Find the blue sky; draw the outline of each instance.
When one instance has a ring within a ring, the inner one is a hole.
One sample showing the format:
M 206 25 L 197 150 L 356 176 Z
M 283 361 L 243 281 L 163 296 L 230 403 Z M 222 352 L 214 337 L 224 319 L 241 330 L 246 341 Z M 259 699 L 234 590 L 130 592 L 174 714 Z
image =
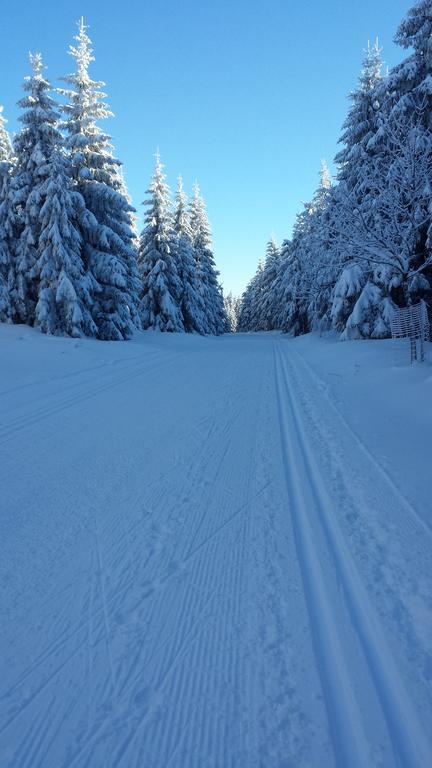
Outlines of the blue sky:
M 42 0 L 32 3 L 9 3 L 3 8 L 0 35 L 1 98 L 11 131 L 16 129 L 22 78 L 28 71 L 27 51 L 42 51 L 53 84 L 74 66 L 66 51 L 74 33 L 77 17 L 84 15 L 97 56 L 91 74 L 106 81 L 109 102 L 116 116 L 105 126 L 112 134 L 117 154 L 123 162 L 129 189 L 139 214 L 152 169 L 154 152 L 158 146 L 172 187 L 181 172 L 188 188 L 197 177 L 205 196 L 213 229 L 216 258 L 226 291 L 240 292 L 253 273 L 271 232 L 280 240 L 289 235 L 302 200 L 309 200 L 316 186 L 321 159 L 332 160 L 347 107 L 347 94 L 355 86 L 366 41 L 379 35 L 386 64 L 393 65 L 405 54 L 391 42 L 397 27 L 414 0 L 304 0 L 296 2 L 289 0 L 218 0 L 161 0 L 151 3 L 144 0 L 85 0 L 81 5 L 74 0 Z

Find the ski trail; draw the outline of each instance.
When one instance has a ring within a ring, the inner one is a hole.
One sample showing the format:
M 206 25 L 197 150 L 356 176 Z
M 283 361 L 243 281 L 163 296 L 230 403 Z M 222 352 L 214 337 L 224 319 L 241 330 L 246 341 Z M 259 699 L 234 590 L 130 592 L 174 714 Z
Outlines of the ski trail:
M 48 377 L 58 372 L 58 357 L 43 372 L 46 378 L 12 411 L 1 405 L 5 460 L 0 466 L 2 488 L 6 480 L 5 544 L 0 569 L 5 598 L 0 660 L 0 765 L 5 768 L 311 768 L 322 764 L 326 768 L 425 768 L 432 764 L 425 730 L 428 711 L 426 612 L 429 540 L 403 502 L 343 424 L 288 343 L 271 336 L 206 339 L 142 336 L 142 353 L 117 364 L 89 367 L 89 356 L 73 358 L 82 370 L 55 382 Z M 7 487 L 11 470 L 21 482 Z M 146 356 L 154 341 L 162 351 Z M 25 505 L 35 498 L 30 516 Z
M 332 510 L 333 501 L 329 496 L 310 446 L 290 384 L 280 346 L 276 345 L 278 398 L 280 404 L 282 445 L 286 463 L 286 471 L 295 495 L 292 511 L 300 546 L 299 557 L 303 564 L 306 600 L 310 601 L 313 616 L 324 610 L 326 615 L 319 616 L 317 651 L 322 657 L 322 669 L 327 670 L 326 681 L 330 695 L 330 720 L 333 724 L 335 746 L 342 745 L 341 765 L 368 765 L 367 746 L 364 733 L 358 732 L 362 719 L 349 692 L 349 674 L 335 664 L 331 653 L 332 643 L 338 639 L 326 633 L 331 630 L 331 610 L 325 592 L 325 580 L 317 567 L 317 556 L 314 552 L 314 535 L 307 521 L 309 505 L 314 505 L 324 530 L 329 550 L 346 597 L 346 604 L 369 667 L 369 672 L 379 698 L 395 752 L 403 765 L 421 768 L 429 764 L 431 757 L 430 745 L 419 723 L 408 693 L 402 681 L 381 627 Z M 309 501 L 306 497 L 305 488 L 309 488 Z M 339 702 L 345 699 L 342 710 Z M 301 471 L 302 477 L 301 485 L 298 478 Z M 335 688 L 335 680 L 340 680 Z M 296 464 L 297 470 L 291 471 Z
M 149 367 L 147 363 L 128 370 L 120 375 L 106 378 L 102 386 L 99 382 L 96 386 L 91 386 L 81 391 L 75 395 L 58 398 L 57 403 L 35 409 L 27 415 L 13 418 L 6 421 L 6 426 L 0 429 L 0 445 L 7 443 L 8 439 L 30 428 L 49 417 L 57 415 L 75 406 L 133 380 L 147 374 L 155 372 L 158 368 L 174 362 L 175 356 L 171 356 L 156 366 Z M 82 383 L 77 389 L 82 390 Z
M 374 474 L 378 473 L 388 486 L 391 492 L 395 494 L 399 501 L 407 513 L 415 519 L 417 524 L 419 524 L 428 538 L 432 538 L 432 528 L 429 523 L 422 518 L 412 504 L 406 497 L 390 475 L 357 434 L 348 423 L 335 403 L 328 393 L 325 383 L 317 375 L 310 364 L 306 361 L 302 355 L 292 348 L 290 348 L 290 352 L 298 363 L 298 360 L 306 372 L 306 376 L 313 379 L 319 388 L 322 396 L 331 409 L 343 430 L 349 434 L 355 444 L 369 463 L 370 472 Z
M 307 483 L 313 481 L 308 471 L 310 467 L 306 463 L 300 468 L 299 455 L 299 436 L 296 422 L 296 435 L 292 427 L 293 417 L 292 404 L 283 370 L 278 348 L 275 346 L 275 372 L 282 452 L 289 496 L 292 500 L 290 506 L 298 557 L 303 579 L 305 597 L 311 621 L 311 629 L 326 701 L 335 754 L 340 765 L 360 768 L 365 765 L 364 758 L 368 750 L 367 738 L 362 727 L 362 718 L 352 688 L 346 659 L 337 630 L 337 618 L 334 614 L 331 595 L 327 594 L 324 576 L 314 541 L 314 534 L 308 518 L 308 510 L 311 500 Z
M 105 570 L 103 562 L 97 522 L 96 516 L 94 514 L 94 530 L 98 567 L 98 579 L 102 604 L 106 646 L 109 663 L 110 678 L 114 696 L 117 700 L 117 685 L 111 647 L 110 635 L 111 633 L 110 629 L 106 595 L 105 586 Z

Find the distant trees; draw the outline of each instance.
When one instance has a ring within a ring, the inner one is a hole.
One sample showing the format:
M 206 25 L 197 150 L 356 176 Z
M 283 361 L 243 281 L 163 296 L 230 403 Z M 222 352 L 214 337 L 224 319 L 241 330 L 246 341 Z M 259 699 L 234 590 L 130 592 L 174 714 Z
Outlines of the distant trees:
M 140 237 L 138 256 L 139 273 L 142 283 L 140 309 L 143 327 L 164 331 L 193 332 L 204 334 L 222 334 L 228 329 L 222 289 L 219 284 L 211 244 L 210 227 L 203 199 L 196 184 L 189 207 L 181 179 L 178 184 L 174 211 L 159 154 L 157 152 L 154 175 L 147 191 L 145 225 Z
M 211 239 L 211 231 L 205 203 L 197 183 L 194 186 L 192 198 L 190 204 L 190 226 L 199 290 L 202 298 L 204 311 L 204 326 L 208 334 L 220 334 L 224 332 L 226 323 L 223 294 L 218 279 L 219 274 L 216 268 Z
M 41 54 L 30 54 L 31 73 L 24 81 L 25 96 L 20 101 L 22 127 L 12 145 L 0 110 L 0 321 L 20 322 L 38 326 L 46 333 L 114 340 L 128 339 L 140 327 L 171 331 L 221 333 L 229 328 L 211 246 L 210 229 L 203 200 L 197 190 L 190 206 L 180 183 L 174 212 L 159 157 L 148 192 L 144 230 L 138 240 L 133 209 L 127 192 L 119 161 L 114 155 L 109 136 L 100 128 L 100 121 L 111 115 L 102 90 L 104 83 L 91 80 L 89 69 L 94 57 L 86 27 L 81 19 L 75 40 L 69 51 L 75 62 L 75 71 L 63 79 L 66 86 L 56 90 L 64 100 L 57 104 L 45 75 Z
M 351 105 L 340 136 L 341 149 L 336 156 L 337 178 L 332 185 L 327 169 L 323 168 L 317 192 L 298 217 L 291 239 L 284 242 L 274 269 L 265 280 L 261 266 L 243 295 L 239 325 L 244 330 L 278 328 L 297 335 L 311 330 L 332 328 L 340 332 L 343 338 L 381 338 L 389 335 L 391 314 L 396 306 L 405 306 L 422 299 L 432 306 L 432 86 L 432 1 L 420 0 L 411 9 L 397 31 L 396 42 L 412 51 L 406 59 L 383 76 L 379 44 L 368 45 L 357 89 L 351 95 Z
M 234 296 L 232 292 L 230 292 L 224 297 L 224 301 L 226 320 L 226 332 L 233 333 L 237 331 L 238 325 L 238 320 L 240 308 L 241 301 L 241 297 Z
M 169 190 L 166 184 L 159 155 L 157 154 L 154 175 L 147 191 L 149 196 L 145 202 L 147 209 L 144 228 L 141 235 L 138 256 L 138 264 L 142 283 L 141 312 L 143 327 L 164 331 L 184 331 L 184 324 L 180 306 L 182 289 L 179 272 L 180 265 L 177 258 L 179 252 L 176 248 L 172 214 L 170 209 Z

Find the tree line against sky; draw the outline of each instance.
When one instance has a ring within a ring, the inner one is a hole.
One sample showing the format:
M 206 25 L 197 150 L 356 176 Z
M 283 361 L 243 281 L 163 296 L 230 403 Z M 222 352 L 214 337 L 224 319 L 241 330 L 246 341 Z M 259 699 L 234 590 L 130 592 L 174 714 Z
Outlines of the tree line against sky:
M 351 103 L 340 137 L 340 150 L 335 159 L 337 174 L 333 183 L 325 163 L 321 170 L 319 187 L 297 218 L 292 235 L 279 248 L 273 240 L 269 243 L 264 261 L 260 263 L 242 298 L 238 320 L 238 330 L 263 330 L 280 329 L 295 334 L 318 330 L 336 329 L 345 338 L 382 338 L 390 335 L 390 322 L 395 309 L 423 300 L 431 310 L 432 303 L 432 0 L 420 0 L 410 10 L 398 30 L 394 41 L 411 53 L 385 74 L 378 42 L 367 47 L 358 86 L 350 96 Z
M 111 115 L 102 90 L 104 84 L 91 79 L 88 68 L 94 59 L 90 40 L 82 19 L 70 52 L 75 62 L 75 70 L 55 92 L 45 76 L 41 54 L 30 55 L 31 73 L 24 81 L 24 97 L 19 101 L 21 129 L 11 142 L 3 116 L 0 111 L 0 320 L 39 326 L 45 333 L 112 340 L 128 339 L 137 328 L 217 334 L 229 329 L 211 243 L 211 234 L 205 204 L 197 184 L 189 203 L 180 178 L 174 207 L 158 153 L 154 174 L 147 192 L 144 228 L 139 237 L 136 228 L 135 212 L 128 195 L 120 162 L 115 156 L 109 137 L 98 123 Z

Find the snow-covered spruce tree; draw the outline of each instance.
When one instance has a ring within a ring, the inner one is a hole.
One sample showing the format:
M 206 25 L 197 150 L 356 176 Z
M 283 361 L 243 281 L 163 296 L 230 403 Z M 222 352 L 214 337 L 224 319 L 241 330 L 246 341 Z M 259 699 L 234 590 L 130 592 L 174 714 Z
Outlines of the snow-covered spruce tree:
M 55 151 L 49 161 L 49 175 L 44 185 L 43 194 L 44 202 L 39 214 L 40 230 L 38 249 L 38 260 L 35 267 L 39 278 L 39 297 L 36 309 L 36 319 L 43 332 L 58 335 L 69 335 L 75 337 L 97 335 L 97 328 L 92 317 L 92 306 L 93 278 L 86 272 L 82 259 L 83 246 L 79 223 L 85 214 L 85 203 L 80 193 L 72 188 L 69 164 L 61 151 Z
M 147 192 L 148 196 L 144 203 L 147 208 L 144 228 L 140 237 L 138 256 L 138 264 L 142 285 L 140 308 L 143 327 L 168 332 L 181 332 L 185 330 L 181 309 L 182 289 L 176 261 L 175 239 L 169 192 L 159 154 L 157 152 L 154 174 Z
M 342 127 L 342 132 L 338 142 L 343 146 L 335 158 L 335 163 L 338 167 L 338 179 L 346 182 L 348 189 L 353 189 L 365 174 L 364 163 L 368 161 L 370 154 L 369 142 L 375 135 L 379 126 L 379 113 L 381 105 L 378 99 L 378 88 L 381 82 L 382 60 L 378 40 L 372 45 L 368 42 L 357 89 L 350 94 L 351 106 Z
M 311 202 L 304 204 L 304 209 L 297 217 L 293 232 L 292 240 L 284 243 L 281 253 L 281 264 L 272 291 L 278 300 L 277 326 L 286 332 L 299 335 L 315 328 L 323 329 L 329 326 L 330 299 L 331 287 L 337 279 L 330 256 L 330 241 L 327 235 L 325 224 L 329 211 L 332 190 L 330 176 L 327 165 L 323 162 L 320 173 L 320 183 Z
M 211 232 L 205 204 L 200 192 L 199 185 L 195 182 L 190 206 L 190 221 L 198 285 L 203 301 L 205 310 L 204 321 L 205 332 L 209 334 L 222 334 L 226 326 L 226 322 L 222 289 L 218 281 L 218 272 L 215 265 L 214 255 L 212 249 Z
M 234 333 L 237 331 L 238 321 L 238 316 L 240 308 L 240 300 L 238 297 L 234 296 L 232 292 L 229 292 L 224 298 L 225 312 L 227 320 L 226 327 L 226 332 L 230 333 Z
M 354 214 L 353 236 L 357 250 L 356 259 L 367 259 L 370 266 L 369 280 L 365 287 L 367 291 L 366 303 L 369 307 L 375 296 L 381 307 L 375 314 L 381 318 L 378 324 L 367 326 L 373 328 L 371 336 L 389 335 L 389 303 L 401 306 L 406 306 L 423 298 L 430 301 L 431 291 L 432 254 L 429 241 L 432 164 L 432 154 L 423 126 L 418 123 L 420 118 L 417 114 L 397 113 L 390 116 L 387 128 L 388 137 L 387 154 L 389 159 L 387 175 L 383 179 L 375 178 L 373 220 L 365 217 L 360 206 Z M 368 286 L 370 282 L 379 289 L 372 294 Z M 347 329 L 357 325 L 355 321 L 347 320 Z M 358 301 L 364 303 L 361 294 Z
M 396 91 L 398 97 L 394 108 L 398 113 L 402 110 L 410 113 L 414 110 L 420 111 L 421 121 L 424 126 L 432 129 L 432 18 L 432 0 L 420 0 L 413 5 L 400 25 L 395 37 L 395 42 L 406 49 L 413 49 L 412 53 L 398 65 L 391 70 L 389 78 L 390 87 Z
M 388 95 L 385 115 L 379 114 L 381 123 L 377 132 L 377 142 L 370 141 L 376 152 L 367 175 L 367 195 L 360 204 L 351 207 L 352 222 L 349 229 L 355 262 L 367 267 L 365 284 L 346 322 L 345 337 L 383 336 L 389 334 L 389 315 L 394 304 L 404 306 L 421 298 L 431 303 L 432 267 L 430 199 L 431 195 L 432 153 L 432 51 L 430 42 L 432 33 L 432 2 L 423 0 L 414 5 L 400 26 L 396 36 L 396 43 L 414 50 L 405 60 L 390 71 L 386 85 Z M 343 289 L 350 284 L 341 277 Z
M 301 238 L 302 251 L 305 255 L 309 252 L 309 258 L 305 259 L 303 269 L 309 289 L 310 296 L 307 307 L 308 323 L 310 329 L 322 331 L 328 330 L 331 325 L 331 295 L 339 273 L 339 255 L 334 253 L 335 238 L 331 230 L 331 225 L 334 215 L 334 202 L 335 198 L 329 170 L 324 160 L 320 170 L 320 183 L 309 208 L 308 225 Z M 307 285 L 303 285 L 303 293 L 307 294 Z
M 280 267 L 280 250 L 273 236 L 267 243 L 265 260 L 260 260 L 255 275 L 249 283 L 242 297 L 239 313 L 238 322 L 239 330 L 247 331 L 270 330 L 275 328 L 275 305 L 274 286 Z
M 260 327 L 264 330 L 273 330 L 275 327 L 273 314 L 273 288 L 278 272 L 280 264 L 280 249 L 274 238 L 275 237 L 271 237 L 267 244 L 263 273 L 261 279 L 261 291 L 260 310 L 259 314 L 260 318 Z
M 396 123 L 395 129 L 400 133 L 400 125 L 399 114 L 404 113 L 408 149 L 412 156 L 413 144 L 430 167 L 432 151 L 432 0 L 421 0 L 412 6 L 396 33 L 395 42 L 406 49 L 413 49 L 412 53 L 400 64 L 391 71 L 389 79 L 390 87 L 399 95 L 392 110 L 392 116 Z M 419 200 L 418 187 L 420 176 L 425 170 L 424 166 L 417 169 L 413 205 L 410 213 L 411 219 L 415 219 L 417 226 L 417 236 L 413 242 L 412 265 L 422 272 L 421 289 L 426 290 L 426 282 L 432 287 L 432 214 L 429 203 L 427 217 L 423 216 L 425 199 L 431 195 L 430 176 L 424 177 L 427 181 L 421 201 Z M 409 282 L 409 293 L 414 300 L 419 287 L 417 276 Z M 432 295 L 428 292 L 427 301 L 432 304 Z
M 185 331 L 205 334 L 205 308 L 203 298 L 199 290 L 197 273 L 196 268 L 187 200 L 183 187 L 182 176 L 178 180 L 174 221 L 174 228 L 175 238 L 173 242 L 181 288 L 180 305 Z
M 264 262 L 260 259 L 258 263 L 257 269 L 254 275 L 247 285 L 242 297 L 240 310 L 238 318 L 238 330 L 242 332 L 262 330 L 260 321 L 261 305 L 262 280 L 264 272 Z
M 18 321 L 33 325 L 35 321 L 35 310 L 38 299 L 39 281 L 36 266 L 41 225 L 39 215 L 44 200 L 51 156 L 61 143 L 62 139 L 58 127 L 59 116 L 56 110 L 56 105 L 49 93 L 51 86 L 43 74 L 44 67 L 40 54 L 30 54 L 30 61 L 33 74 L 25 78 L 24 85 L 26 96 L 17 103 L 24 110 L 19 119 L 23 127 L 14 140 L 14 148 L 16 159 L 12 184 L 13 199 L 17 223 L 17 241 L 15 247 L 15 267 L 16 279 L 15 310 Z
M 281 268 L 275 286 L 275 292 L 278 299 L 277 327 L 285 332 L 296 336 L 306 333 L 310 330 L 308 318 L 308 306 L 310 299 L 310 288 L 308 279 L 310 275 L 307 259 L 311 256 L 305 251 L 302 233 L 305 221 L 310 214 L 308 206 L 305 206 L 305 210 L 298 215 L 294 228 L 292 240 L 283 242 L 281 253 Z
M 343 241 L 351 257 L 338 281 L 332 313 L 335 325 L 340 329 L 345 321 L 344 338 L 382 337 L 390 334 L 389 319 L 394 305 L 405 306 L 421 298 L 430 300 L 431 292 L 432 263 L 429 232 L 431 217 L 430 209 L 432 162 L 432 148 L 428 130 L 424 125 L 424 116 L 420 110 L 393 109 L 381 126 L 379 149 L 369 167 L 366 194 L 345 207 L 343 218 Z M 359 265 L 360 269 L 353 273 L 354 265 Z M 347 316 L 344 310 L 351 310 Z
M 137 309 L 139 282 L 136 263 L 135 236 L 132 217 L 133 209 L 126 195 L 120 168 L 122 163 L 114 157 L 109 136 L 101 131 L 98 121 L 112 115 L 104 101 L 106 95 L 100 90 L 104 83 L 93 81 L 89 75 L 89 67 L 93 59 L 91 41 L 81 19 L 75 45 L 70 46 L 69 52 L 76 61 L 76 71 L 63 79 L 69 87 L 61 91 L 69 102 L 62 107 L 65 117 L 66 145 L 76 186 L 84 200 L 86 209 L 81 218 L 80 225 L 85 266 L 92 281 L 92 313 L 99 339 L 118 340 L 130 338 L 138 321 Z
M 352 104 L 344 124 L 339 142 L 344 145 L 334 160 L 338 167 L 339 184 L 334 190 L 330 214 L 327 221 L 327 234 L 332 240 L 332 260 L 339 265 L 339 273 L 332 292 L 330 314 L 332 326 L 339 331 L 343 331 L 355 305 L 370 277 L 371 265 L 364 257 L 356 259 L 356 249 L 349 236 L 352 225 L 353 211 L 361 207 L 365 219 L 373 215 L 373 196 L 371 188 L 371 178 L 384 175 L 382 156 L 382 127 L 386 119 L 387 96 L 386 87 L 381 75 L 382 65 L 381 50 L 377 40 L 373 46 L 368 43 L 357 88 L 350 96 Z
M 10 138 L 5 126 L 6 121 L 3 115 L 3 107 L 0 105 L 0 321 L 14 321 L 15 283 L 13 247 L 15 231 L 15 215 L 13 210 L 11 185 L 14 157 Z

